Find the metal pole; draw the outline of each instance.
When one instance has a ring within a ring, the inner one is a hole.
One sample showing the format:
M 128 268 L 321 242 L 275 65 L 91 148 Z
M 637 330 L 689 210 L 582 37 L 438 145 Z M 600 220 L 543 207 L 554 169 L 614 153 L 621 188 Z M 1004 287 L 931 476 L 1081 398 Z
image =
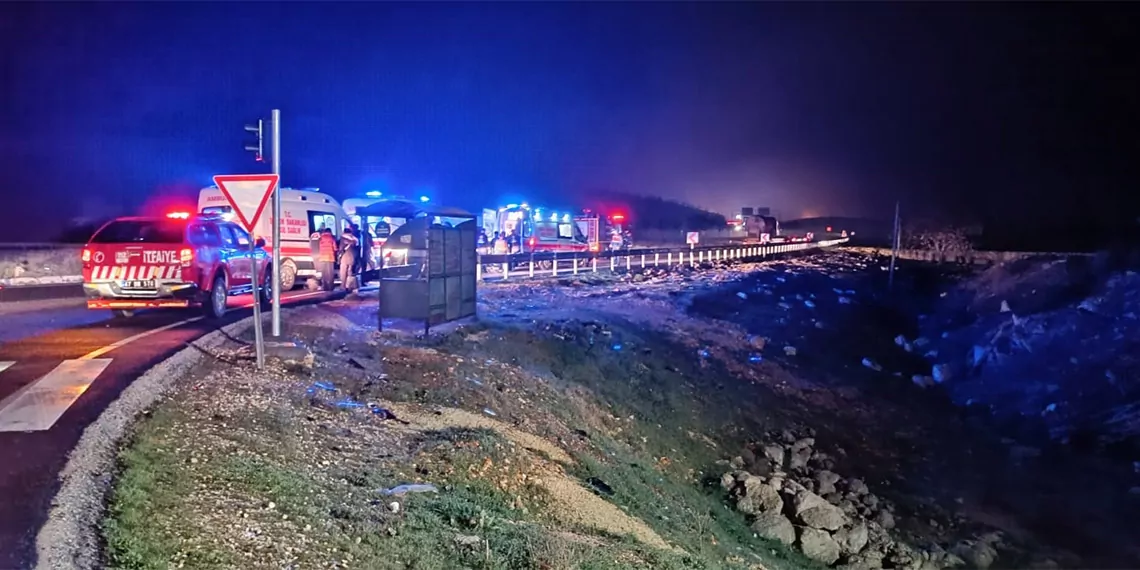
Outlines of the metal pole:
M 272 109 L 271 117 L 272 172 L 278 175 L 278 183 L 273 196 L 273 210 L 272 239 L 273 247 L 272 306 L 271 333 L 273 337 L 281 337 L 280 309 L 281 287 L 281 266 L 280 262 L 282 258 L 281 245 L 282 195 L 282 185 L 280 179 L 280 113 L 279 109 Z
M 250 243 L 250 258 L 252 270 L 253 309 L 254 315 L 255 345 L 256 360 L 258 369 L 264 367 L 264 353 L 261 317 L 260 296 L 259 292 L 260 286 L 257 258 L 256 257 L 256 243 L 251 238 Z
M 899 245 L 900 223 L 900 209 L 899 202 L 896 200 L 896 206 L 894 220 L 892 243 L 892 253 L 889 274 L 888 290 L 893 290 L 893 278 Z

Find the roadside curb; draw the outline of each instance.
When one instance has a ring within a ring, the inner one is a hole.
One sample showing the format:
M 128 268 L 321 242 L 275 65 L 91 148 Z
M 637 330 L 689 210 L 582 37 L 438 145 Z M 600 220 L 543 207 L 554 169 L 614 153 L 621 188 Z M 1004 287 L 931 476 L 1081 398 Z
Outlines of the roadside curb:
M 250 329 L 255 318 L 251 315 L 200 337 L 166 359 L 156 364 L 129 384 L 115 400 L 84 431 L 59 474 L 59 489 L 53 498 L 47 519 L 36 535 L 36 568 L 45 570 L 63 568 L 79 570 L 93 570 L 102 567 L 102 541 L 98 527 L 106 511 L 107 499 L 113 483 L 120 443 L 141 414 L 163 398 L 184 375 L 215 349 Z M 305 307 L 282 308 L 283 315 Z M 270 321 L 270 314 L 262 314 L 263 327 Z

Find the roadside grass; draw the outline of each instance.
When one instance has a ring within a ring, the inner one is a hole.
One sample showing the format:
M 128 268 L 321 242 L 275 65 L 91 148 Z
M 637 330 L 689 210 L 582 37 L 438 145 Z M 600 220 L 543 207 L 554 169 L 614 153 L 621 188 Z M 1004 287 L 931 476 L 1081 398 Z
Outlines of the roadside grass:
M 660 335 L 579 323 L 561 323 L 539 333 L 482 325 L 424 342 L 389 343 L 378 349 L 362 344 L 348 348 L 329 335 L 335 355 L 368 349 L 389 377 L 378 381 L 375 371 L 343 366 L 316 373 L 361 402 L 373 398 L 479 409 L 486 403 L 503 421 L 562 444 L 575 463 L 560 466 L 581 485 L 645 524 L 678 549 L 666 550 L 558 518 L 546 488 L 533 482 L 557 462 L 538 452 L 523 449 L 492 429 L 454 428 L 396 434 L 366 412 L 338 410 L 281 388 L 313 381 L 291 375 L 292 382 L 270 381 L 262 389 L 225 362 L 211 365 L 204 388 L 167 399 L 136 426 L 133 439 L 124 449 L 104 528 L 108 566 L 125 569 L 269 567 L 542 569 L 785 570 L 815 567 L 792 549 L 754 537 L 745 518 L 729 507 L 717 481 L 726 467 L 716 464 L 743 444 L 732 437 L 743 421 L 750 431 L 765 420 L 736 411 L 710 415 L 713 404 L 740 398 L 723 387 L 725 370 L 712 359 L 702 360 Z M 380 490 L 419 480 L 433 483 L 440 492 L 385 496 Z M 233 387 L 211 383 L 209 378 L 237 378 Z M 191 456 L 208 458 L 188 466 Z
M 135 569 L 166 569 L 179 549 L 178 540 L 172 530 L 179 527 L 191 534 L 194 520 L 177 517 L 182 508 L 184 497 L 194 489 L 193 478 L 173 448 L 177 444 L 176 426 L 188 419 L 174 406 L 159 406 L 136 426 L 133 438 L 120 455 L 120 467 L 102 530 L 107 546 L 107 565 L 112 568 Z M 197 551 L 182 562 L 188 567 L 212 567 L 229 565 L 232 559 L 226 552 L 206 548 Z

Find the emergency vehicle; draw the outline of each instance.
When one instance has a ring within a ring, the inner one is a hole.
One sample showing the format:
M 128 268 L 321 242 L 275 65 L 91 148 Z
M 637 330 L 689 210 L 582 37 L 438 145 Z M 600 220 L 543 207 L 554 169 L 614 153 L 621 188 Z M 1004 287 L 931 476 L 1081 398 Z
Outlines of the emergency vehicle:
M 531 206 L 524 204 L 508 204 L 495 210 L 485 209 L 483 217 L 483 231 L 487 234 L 489 241 L 493 241 L 496 232 L 508 237 L 511 253 L 570 252 L 599 251 L 600 234 L 599 217 L 592 215 L 575 215 Z
M 228 296 L 253 291 L 255 269 L 260 286 L 260 300 L 268 307 L 271 291 L 271 258 L 258 238 L 251 253 L 251 237 L 243 228 L 216 215 L 192 216 L 186 211 L 161 217 L 125 217 L 110 221 L 93 234 L 81 253 L 83 286 L 89 309 L 110 309 L 116 317 L 129 317 L 138 309 L 200 306 L 209 317 L 219 318 L 226 313 Z
M 281 290 L 291 290 L 295 285 L 298 278 L 318 277 L 315 261 L 316 242 L 310 239 L 312 235 L 325 228 L 332 230 L 334 236 L 339 236 L 349 224 L 349 219 L 338 201 L 314 188 L 304 189 L 282 188 L 281 253 Z M 234 213 L 226 197 L 216 186 L 201 189 L 199 197 L 199 212 L 206 214 L 216 214 L 227 220 L 233 220 Z M 252 232 L 254 236 L 266 240 L 266 251 L 272 251 L 272 208 L 267 208 Z
M 382 248 L 393 231 L 405 223 L 404 219 L 385 216 L 360 215 L 359 210 L 383 201 L 412 201 L 400 196 L 383 196 L 378 192 L 368 192 L 365 198 L 351 198 L 344 200 L 343 205 L 344 212 L 350 221 L 364 230 L 370 231 L 373 238 L 372 254 L 373 262 L 378 265 L 382 252 Z M 426 197 L 420 197 L 420 203 L 427 202 Z

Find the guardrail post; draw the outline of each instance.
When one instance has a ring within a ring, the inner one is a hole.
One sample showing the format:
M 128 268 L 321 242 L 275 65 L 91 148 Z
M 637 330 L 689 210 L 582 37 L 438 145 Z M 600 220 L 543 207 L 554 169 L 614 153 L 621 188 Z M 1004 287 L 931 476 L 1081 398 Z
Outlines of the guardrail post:
M 666 265 L 669 266 L 672 264 L 672 252 L 667 252 L 667 258 Z
M 695 267 L 696 263 L 695 256 L 692 250 L 690 250 L 689 255 L 690 268 L 691 267 Z
M 534 277 L 535 269 L 534 255 L 532 253 L 531 258 L 531 260 L 529 264 L 529 277 L 532 278 Z
M 612 255 L 609 257 L 610 267 L 610 271 L 614 273 L 615 267 L 615 259 Z
M 596 256 L 592 258 L 592 272 L 596 273 L 597 271 L 597 258 Z
M 643 268 L 646 266 L 646 256 L 643 252 L 641 255 L 640 267 Z
M 478 263 L 478 259 L 477 257 L 476 272 L 476 280 L 478 281 L 482 281 L 482 264 Z
M 627 272 L 631 272 L 631 256 L 627 255 L 626 256 L 626 266 Z
M 558 272 L 558 259 L 554 257 L 552 264 L 552 276 L 557 276 Z
M 580 260 L 576 254 L 573 259 L 573 275 L 577 275 L 579 270 L 579 262 Z
M 654 252 L 654 258 L 653 265 L 656 267 L 659 263 L 659 253 Z
M 505 282 L 508 278 L 509 276 L 509 262 L 503 262 L 503 279 Z

